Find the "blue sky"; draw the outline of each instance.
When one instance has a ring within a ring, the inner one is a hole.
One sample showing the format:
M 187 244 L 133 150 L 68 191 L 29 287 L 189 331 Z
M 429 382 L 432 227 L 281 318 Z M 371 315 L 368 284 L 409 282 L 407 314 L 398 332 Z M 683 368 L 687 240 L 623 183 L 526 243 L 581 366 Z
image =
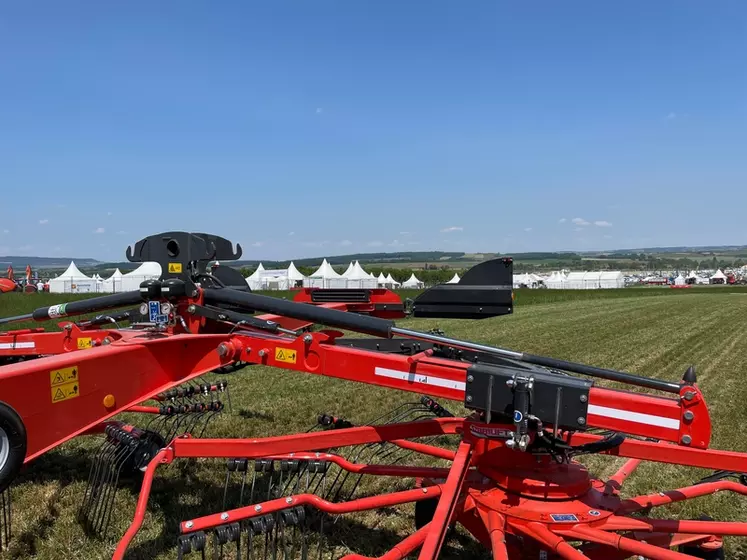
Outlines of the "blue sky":
M 153 2 L 6 2 L 0 20 L 0 253 L 123 259 L 125 246 L 146 235 L 175 229 L 212 232 L 242 243 L 247 258 L 288 258 L 363 251 L 436 249 L 474 251 L 580 250 L 661 245 L 747 244 L 747 3 L 742 1 L 508 2 L 291 0 L 264 2 Z

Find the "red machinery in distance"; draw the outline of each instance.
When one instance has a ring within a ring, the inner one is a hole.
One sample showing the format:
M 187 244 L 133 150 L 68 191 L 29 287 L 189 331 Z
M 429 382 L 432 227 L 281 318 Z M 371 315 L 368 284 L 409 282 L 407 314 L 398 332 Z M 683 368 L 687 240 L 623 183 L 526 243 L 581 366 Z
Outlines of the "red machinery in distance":
M 264 541 L 264 552 L 289 554 L 284 541 L 289 533 L 306 535 L 301 547 L 324 542 L 324 517 L 415 503 L 416 530 L 382 557 L 400 559 L 419 549 L 419 558 L 437 558 L 452 524 L 459 523 L 498 558 L 542 557 L 585 558 L 640 556 L 662 560 L 689 557 L 673 547 L 702 558 L 719 550 L 722 535 L 747 536 L 747 523 L 653 519 L 644 515 L 650 508 L 724 490 L 746 495 L 747 454 L 709 449 L 712 424 L 692 368 L 676 383 L 399 328 L 391 319 L 403 316 L 482 318 L 512 313 L 511 259 L 498 259 L 473 267 L 458 284 L 437 286 L 423 293 L 407 308 L 388 291 L 351 291 L 303 290 L 292 302 L 250 293 L 228 267 L 207 273 L 208 261 L 237 259 L 240 255 L 226 239 L 204 234 L 169 232 L 144 239 L 126 254 L 130 260 L 155 260 L 167 271 L 159 281 L 144 282 L 139 291 L 54 306 L 0 322 L 53 319 L 123 307 L 139 308 L 66 326 L 60 334 L 22 330 L 0 335 L 1 355 L 23 360 L 0 368 L 0 434 L 8 451 L 0 467 L 0 490 L 6 490 L 24 464 L 74 436 L 104 432 L 103 466 L 92 471 L 81 509 L 88 524 L 104 531 L 111 515 L 112 489 L 124 468 L 145 471 L 134 520 L 114 555 L 121 559 L 143 522 L 153 478 L 159 466 L 185 458 L 227 458 L 228 472 L 254 476 L 246 501 L 243 483 L 237 504 L 225 500 L 221 509 L 182 520 L 177 546 L 179 556 L 229 545 L 248 552 Z M 178 422 L 162 433 L 111 421 L 118 412 L 129 411 L 174 418 L 182 414 L 210 414 L 223 410 L 220 401 L 198 402 L 196 396 L 218 394 L 224 387 L 192 381 L 209 371 L 237 369 L 247 364 L 261 364 L 429 395 L 409 408 L 363 426 L 323 414 L 315 432 L 260 439 L 217 439 L 197 437 Z M 693 486 L 629 499 L 620 497 L 620 486 L 642 460 L 714 469 L 714 476 Z M 339 480 L 364 476 L 417 479 L 412 489 L 358 498 Z M 592 453 L 626 457 L 630 460 L 608 481 L 596 480 L 573 458 Z M 654 394 L 599 388 L 592 378 L 613 380 L 658 392 Z M 455 417 L 433 398 L 458 401 L 472 412 L 466 418 Z M 399 455 L 406 452 L 452 465 L 403 464 Z M 348 339 L 336 330 L 309 331 L 310 323 L 374 336 Z M 456 437 L 452 450 L 426 438 Z M 130 320 L 131 328 L 108 328 L 112 321 Z M 255 496 L 255 481 L 268 491 Z M 142 405 L 153 398 L 162 406 Z

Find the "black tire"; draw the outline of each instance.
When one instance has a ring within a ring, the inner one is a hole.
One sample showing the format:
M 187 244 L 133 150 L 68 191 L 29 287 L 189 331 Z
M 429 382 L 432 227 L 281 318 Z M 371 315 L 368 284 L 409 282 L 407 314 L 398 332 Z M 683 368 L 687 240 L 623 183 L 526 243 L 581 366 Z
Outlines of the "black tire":
M 695 545 L 683 545 L 678 548 L 678 552 L 706 560 L 725 560 L 725 554 L 723 546 L 715 549 L 708 549 Z M 707 515 L 700 515 L 698 520 L 703 521 L 714 521 L 714 519 Z
M 13 482 L 18 475 L 23 465 L 27 449 L 27 434 L 22 420 L 15 410 L 5 402 L 0 402 L 0 492 L 5 491 Z
M 431 499 L 423 500 L 415 503 L 415 525 L 418 530 L 427 524 L 433 519 L 438 503 L 438 498 L 433 498 Z

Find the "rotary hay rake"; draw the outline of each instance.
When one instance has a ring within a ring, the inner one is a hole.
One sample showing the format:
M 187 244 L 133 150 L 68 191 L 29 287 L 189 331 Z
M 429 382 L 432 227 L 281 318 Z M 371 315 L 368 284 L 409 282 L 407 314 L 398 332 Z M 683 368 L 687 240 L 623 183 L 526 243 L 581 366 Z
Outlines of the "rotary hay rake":
M 157 468 L 201 459 L 223 461 L 226 469 L 221 508 L 181 520 L 175 553 L 178 557 L 317 558 L 327 557 L 364 558 L 346 538 L 365 514 L 415 504 L 415 529 L 406 539 L 375 553 L 380 558 L 437 558 L 455 526 L 460 525 L 497 558 L 715 558 L 723 556 L 722 537 L 747 535 L 747 523 L 654 518 L 652 508 L 724 491 L 747 495 L 747 454 L 709 449 L 711 427 L 708 409 L 692 368 L 676 383 L 448 338 L 440 332 L 420 332 L 397 327 L 393 320 L 404 316 L 479 319 L 512 313 L 511 259 L 492 260 L 468 270 L 460 283 L 431 287 L 407 306 L 387 290 L 302 289 L 292 302 L 250 293 L 239 274 L 228 266 L 208 270 L 209 261 L 238 259 L 242 252 L 226 239 L 201 233 L 168 232 L 143 239 L 126 252 L 130 262 L 158 261 L 165 271 L 160 280 L 144 282 L 140 290 L 38 309 L 31 314 L 0 321 L 63 319 L 61 332 L 25 329 L 0 334 L 0 354 L 8 364 L 0 368 L 0 498 L 3 545 L 10 539 L 10 490 L 22 467 L 72 437 L 100 434 L 105 437 L 94 458 L 80 509 L 80 522 L 92 533 L 106 532 L 122 477 L 138 474 L 141 486 L 132 523 L 115 548 L 114 558 L 124 558 L 143 522 Z M 428 395 L 362 424 L 326 412 L 306 433 L 265 438 L 216 439 L 204 436 L 207 424 L 230 405 L 228 383 L 201 377 L 208 373 L 233 374 L 254 363 Z M 714 470 L 713 474 L 690 487 L 629 498 L 621 497 L 621 486 L 643 460 Z M 609 480 L 594 479 L 576 457 L 593 453 L 629 459 Z M 598 378 L 634 386 L 635 390 L 608 389 L 594 384 Z M 114 418 L 123 412 L 150 417 L 141 426 Z M 460 402 L 468 412 L 457 417 L 448 410 L 444 400 Z M 108 311 L 75 324 L 65 317 Z M 374 336 L 350 339 L 336 328 Z

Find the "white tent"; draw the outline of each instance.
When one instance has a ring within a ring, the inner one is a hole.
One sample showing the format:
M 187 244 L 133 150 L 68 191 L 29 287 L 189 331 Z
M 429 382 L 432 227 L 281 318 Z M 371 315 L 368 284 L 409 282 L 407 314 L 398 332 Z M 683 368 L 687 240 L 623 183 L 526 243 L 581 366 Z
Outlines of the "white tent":
M 459 283 L 460 279 L 459 275 L 456 272 L 453 277 L 446 283 L 451 284 Z
M 347 286 L 346 279 L 335 271 L 325 258 L 319 268 L 312 274 L 303 281 L 304 287 L 329 288 L 346 288 Z
M 545 286 L 549 289 L 564 289 L 567 287 L 566 276 L 561 272 L 553 271 L 549 278 L 545 279 Z
M 625 287 L 625 283 L 624 276 L 621 271 L 605 271 L 600 273 L 599 278 L 599 287 L 604 289 L 623 288 Z M 684 277 L 683 282 L 684 284 Z
M 405 282 L 401 283 L 403 288 L 423 288 L 423 283 L 416 277 L 414 273 L 412 273 L 410 278 L 408 278 Z
M 686 279 L 680 274 L 675 278 L 674 283 L 674 285 L 680 286 L 686 284 Z
M 245 279 L 251 291 L 261 290 L 261 281 L 260 276 L 265 270 L 261 262 L 257 268 L 250 276 Z
M 727 278 L 725 274 L 719 269 L 718 268 L 717 272 L 710 277 L 710 283 L 717 284 L 721 283 L 725 283 Z
M 96 287 L 96 280 L 85 275 L 78 268 L 72 260 L 66 271 L 59 276 L 49 280 L 49 289 L 50 293 L 90 293 L 95 291 Z
M 162 270 L 160 264 L 153 262 L 143 262 L 138 268 L 122 276 L 122 291 L 135 291 L 139 289 L 141 283 L 146 280 L 157 279 L 161 277 Z
M 287 274 L 290 286 L 294 287 L 298 285 L 302 285 L 302 283 L 305 278 L 303 274 L 298 271 L 293 262 L 291 262 L 287 270 Z
M 567 276 L 565 280 L 567 290 L 568 289 L 585 289 L 585 283 L 584 281 L 586 274 L 585 272 L 570 272 Z
M 387 283 L 387 279 L 386 278 L 383 274 L 383 272 L 380 272 L 379 276 L 377 278 L 377 283 L 379 287 L 385 287 Z
M 348 268 L 346 270 L 342 275 L 342 277 L 348 278 L 353 272 L 355 268 L 355 264 L 351 261 L 349 264 Z
M 386 278 L 386 281 L 387 285 L 391 285 L 391 287 L 396 287 L 400 286 L 400 283 L 394 279 L 391 275 L 391 273 L 389 273 Z M 412 277 L 414 278 L 414 273 Z
M 103 281 L 99 291 L 106 293 L 117 293 L 122 292 L 122 278 L 123 276 L 120 270 L 117 268 L 111 276 Z
M 366 272 L 362 268 L 358 261 L 354 261 L 353 268 L 346 278 L 347 286 L 349 288 L 377 288 L 377 279 L 372 277 Z
M 259 290 L 289 290 L 290 284 L 288 273 L 288 269 L 281 269 L 271 270 L 263 269 L 259 274 Z

